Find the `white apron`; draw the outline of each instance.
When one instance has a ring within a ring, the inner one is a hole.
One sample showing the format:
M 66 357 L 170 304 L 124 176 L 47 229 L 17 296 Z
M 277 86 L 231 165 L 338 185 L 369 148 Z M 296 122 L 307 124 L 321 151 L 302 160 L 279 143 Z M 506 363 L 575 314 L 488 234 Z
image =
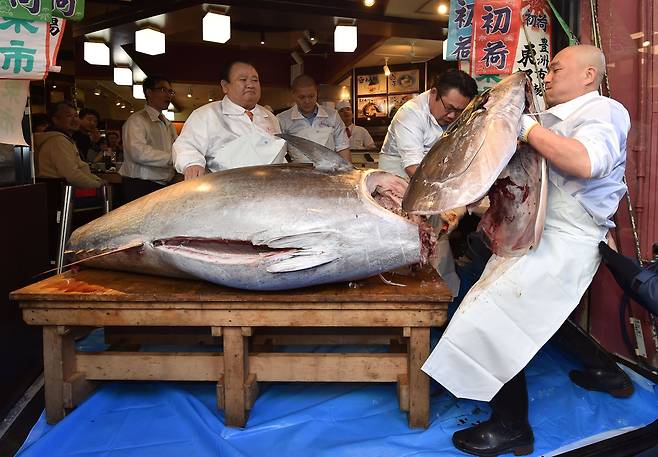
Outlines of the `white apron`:
M 549 195 L 545 227 L 539 246 L 525 256 L 514 258 L 504 258 L 493 255 L 487 265 L 481 278 L 467 294 L 438 343 L 423 366 L 423 370 L 457 397 L 489 402 L 502 386 L 524 368 L 537 352 L 559 328 L 577 305 L 592 280 L 600 261 L 597 243 L 604 240 L 608 229 L 598 225 L 576 200 L 549 181 Z
M 385 171 L 395 174 L 405 179 L 409 179 L 408 175 L 402 166 L 401 160 L 401 156 L 395 156 L 388 154 L 384 154 L 380 152 L 379 157 L 379 161 L 378 168 Z
M 322 145 L 332 150 L 335 150 L 335 144 L 333 136 L 334 129 L 330 127 L 316 127 L 308 126 L 297 133 L 296 135 Z M 300 163 L 310 163 L 310 161 L 307 157 L 300 153 L 295 148 L 290 148 L 289 153 L 293 162 Z
M 284 163 L 285 149 L 285 142 L 283 139 L 266 134 L 254 129 L 250 134 L 243 135 L 229 142 L 224 144 L 216 151 L 212 151 L 207 160 L 207 168 L 212 172 L 229 169 L 260 165 L 266 165 L 276 163 Z

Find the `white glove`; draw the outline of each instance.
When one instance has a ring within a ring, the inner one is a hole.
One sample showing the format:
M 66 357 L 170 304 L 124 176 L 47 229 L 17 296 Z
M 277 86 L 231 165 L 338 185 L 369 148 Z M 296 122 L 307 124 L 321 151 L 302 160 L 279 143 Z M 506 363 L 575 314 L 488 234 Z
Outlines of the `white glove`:
M 518 137 L 519 141 L 528 142 L 528 136 L 531 130 L 535 127 L 539 125 L 539 123 L 533 119 L 530 115 L 524 114 L 521 118 L 521 128 Z

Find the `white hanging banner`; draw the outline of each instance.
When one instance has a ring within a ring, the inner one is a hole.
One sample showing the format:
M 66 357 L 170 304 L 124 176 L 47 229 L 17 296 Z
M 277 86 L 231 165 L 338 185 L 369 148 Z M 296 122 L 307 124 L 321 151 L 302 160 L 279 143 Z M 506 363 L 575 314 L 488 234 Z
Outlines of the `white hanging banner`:
M 20 79 L 37 80 L 46 78 L 50 63 L 50 23 L 5 17 L 0 17 L 0 79 Z
M 0 98 L 3 102 L 2 110 L 0 110 L 0 143 L 14 145 L 27 145 L 23 135 L 22 127 L 22 123 L 29 90 L 29 81 L 25 80 L 0 80 Z

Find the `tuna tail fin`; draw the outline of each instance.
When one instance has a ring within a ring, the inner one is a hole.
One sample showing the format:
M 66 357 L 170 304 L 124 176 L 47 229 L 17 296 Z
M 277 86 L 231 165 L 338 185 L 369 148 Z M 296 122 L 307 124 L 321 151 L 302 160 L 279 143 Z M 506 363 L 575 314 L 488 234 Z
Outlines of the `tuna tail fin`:
M 333 150 L 307 139 L 292 135 L 283 133 L 275 135 L 286 141 L 289 147 L 293 147 L 309 159 L 313 163 L 315 168 L 321 171 L 336 172 L 352 171 L 355 167 Z

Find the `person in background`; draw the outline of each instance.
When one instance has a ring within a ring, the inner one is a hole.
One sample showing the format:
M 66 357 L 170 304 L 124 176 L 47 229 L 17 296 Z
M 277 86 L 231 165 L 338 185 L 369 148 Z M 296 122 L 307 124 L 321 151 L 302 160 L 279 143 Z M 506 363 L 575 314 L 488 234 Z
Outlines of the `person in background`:
M 146 100 L 146 104 L 144 108 L 132 114 L 122 127 L 124 152 L 123 163 L 118 173 L 122 175 L 122 181 L 124 197 L 126 203 L 163 188 L 171 182 L 175 175 L 175 171 L 172 165 L 172 146 L 177 136 L 175 128 L 172 124 L 162 113 L 172 101 L 175 94 L 170 82 L 165 76 L 150 76 L 144 80 L 143 87 Z
M 109 156 L 113 164 L 123 162 L 123 148 L 120 141 L 120 137 L 118 133 L 114 131 L 107 131 L 105 139 L 101 141 L 100 146 L 101 151 L 95 156 L 93 163 L 99 163 L 105 160 Z
M 50 126 L 45 132 L 34 134 L 37 177 L 50 178 L 64 178 L 71 185 L 82 188 L 98 188 L 106 183 L 91 172 L 88 164 L 80 159 L 73 135 L 79 128 L 79 118 L 74 105 L 69 102 L 59 102 L 52 107 L 49 112 Z
M 261 94 L 260 78 L 256 69 L 250 62 L 236 60 L 231 62 L 225 66 L 220 83 L 225 95 L 221 101 L 209 103 L 193 111 L 184 125 L 182 132 L 173 147 L 173 158 L 176 169 L 185 176 L 186 180 L 202 176 L 208 171 L 212 172 L 241 167 L 281 163 L 285 163 L 285 141 L 274 136 L 281 131 L 277 118 L 269 111 L 258 104 Z
M 346 127 L 345 130 L 350 142 L 350 149 L 353 150 L 374 149 L 375 147 L 374 141 L 366 128 L 353 124 L 353 115 L 352 108 L 349 101 L 342 100 L 336 104 L 336 109 L 343 122 Z
M 292 87 L 292 95 L 295 103 L 293 107 L 277 115 L 280 123 L 282 132 L 302 137 L 315 142 L 335 151 L 351 163 L 351 155 L 349 147 L 349 140 L 345 131 L 345 126 L 336 110 L 318 105 L 318 88 L 314 79 L 306 75 L 300 75 L 293 80 Z M 307 162 L 306 157 L 300 157 L 294 150 L 289 152 L 294 162 Z
M 626 293 L 646 309 L 654 315 L 658 315 L 658 261 L 655 261 L 642 268 L 631 259 L 620 254 L 612 247 L 602 241 L 599 244 L 599 251 L 602 256 L 603 261 L 612 273 L 614 278 L 621 288 Z M 656 252 L 658 245 L 654 245 L 654 258 L 658 252 Z
M 454 121 L 478 92 L 477 85 L 474 79 L 464 72 L 456 69 L 449 69 L 435 78 L 433 84 L 429 90 L 406 102 L 395 114 L 388 129 L 380 154 L 379 168 L 405 178 L 413 176 L 418 166 L 433 145 L 441 136 L 448 125 Z
M 37 113 L 31 115 L 32 132 L 35 133 L 42 133 L 48 128 L 49 124 L 48 115 L 44 113 Z
M 100 133 L 98 130 L 98 125 L 100 121 L 100 115 L 96 110 L 85 108 L 79 111 L 80 126 L 79 130 L 73 135 L 81 159 L 86 162 L 93 162 L 100 149 Z

